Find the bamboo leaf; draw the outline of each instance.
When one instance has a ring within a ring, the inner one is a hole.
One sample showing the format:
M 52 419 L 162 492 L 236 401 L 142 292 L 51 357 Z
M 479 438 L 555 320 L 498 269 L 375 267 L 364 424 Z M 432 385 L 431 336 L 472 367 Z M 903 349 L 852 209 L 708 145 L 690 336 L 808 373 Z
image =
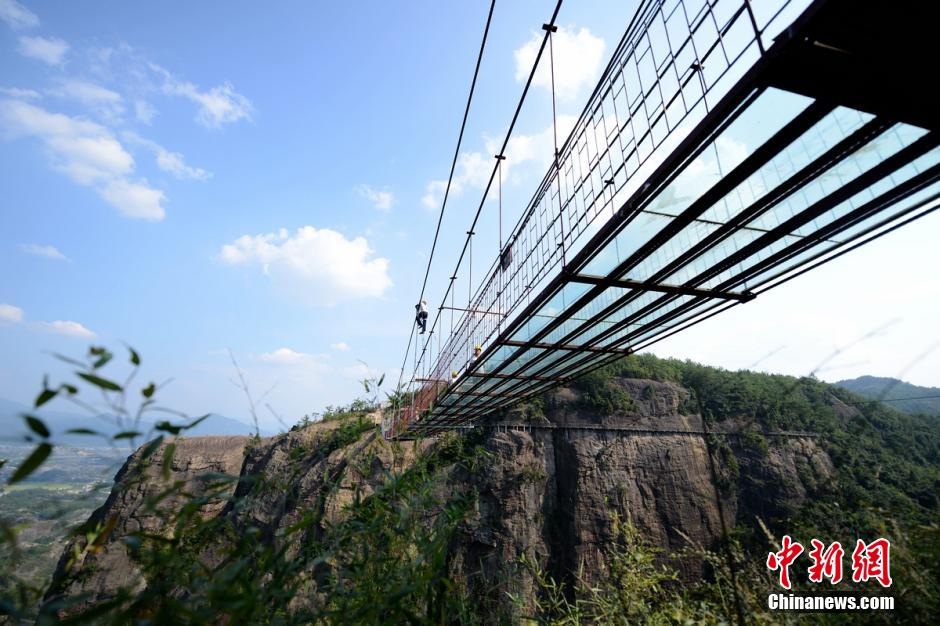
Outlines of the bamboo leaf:
M 23 415 L 24 418 L 28 426 L 33 432 L 42 437 L 47 439 L 50 435 L 50 432 L 42 420 L 32 415 Z
M 121 386 L 110 380 L 89 373 L 77 372 L 77 375 L 88 382 L 104 390 L 121 392 L 122 390 Z
M 53 448 L 51 444 L 47 443 L 40 443 L 30 455 L 17 469 L 8 481 L 8 484 L 14 484 L 21 481 L 29 476 L 46 460 L 51 453 Z
M 80 367 L 87 367 L 86 363 L 73 359 L 57 353 L 53 353 L 53 357 L 54 357 L 66 363 Z
M 162 421 L 157 423 L 154 427 L 156 431 L 166 432 L 173 435 L 178 435 L 179 433 L 185 427 L 171 424 L 169 421 Z
M 197 418 L 185 427 L 186 430 L 193 428 L 202 422 L 210 417 L 210 414 L 206 414 L 198 418 Z
M 101 435 L 96 431 L 85 428 L 76 428 L 74 429 L 70 429 L 66 431 L 66 434 L 89 435 Z
M 164 479 L 168 480 L 170 476 L 170 471 L 176 447 L 176 443 L 170 443 L 165 448 L 163 456 L 163 463 L 162 470 Z
M 34 408 L 38 408 L 45 404 L 57 396 L 57 390 L 50 389 L 45 387 L 42 392 L 38 395 L 34 403 Z
M 106 364 L 113 358 L 113 354 L 108 351 L 104 350 L 96 361 L 92 365 L 93 369 L 98 369 L 102 367 Z
M 163 443 L 164 437 L 161 435 L 149 443 L 143 450 L 140 456 L 145 459 L 152 455 L 161 444 Z

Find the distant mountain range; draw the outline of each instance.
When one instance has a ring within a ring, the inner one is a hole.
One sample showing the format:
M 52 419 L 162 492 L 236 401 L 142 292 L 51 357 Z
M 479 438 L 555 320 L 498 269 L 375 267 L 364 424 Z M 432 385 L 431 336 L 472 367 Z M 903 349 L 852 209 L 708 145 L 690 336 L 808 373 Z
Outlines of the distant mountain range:
M 46 410 L 45 406 L 35 412 L 23 404 L 0 398 L 0 443 L 22 443 L 30 432 L 22 417 L 22 413 L 30 413 L 42 419 L 51 432 L 53 443 L 90 446 L 102 443 L 100 439 L 86 435 L 74 435 L 66 434 L 67 430 L 80 428 L 89 429 L 111 436 L 123 430 L 128 430 L 132 427 L 126 424 L 123 428 L 118 425 L 117 420 L 113 415 L 94 416 L 77 412 Z M 188 436 L 217 435 L 253 435 L 255 427 L 233 418 L 214 414 L 193 428 L 184 432 Z M 152 412 L 133 429 L 147 435 L 155 423 L 165 419 L 176 426 L 184 421 L 173 416 L 160 417 Z M 261 436 L 273 434 L 262 429 Z
M 838 381 L 834 384 L 864 397 L 879 400 L 894 408 L 909 414 L 928 414 L 940 416 L 940 388 L 918 386 L 894 378 L 869 376 L 862 376 L 854 379 Z

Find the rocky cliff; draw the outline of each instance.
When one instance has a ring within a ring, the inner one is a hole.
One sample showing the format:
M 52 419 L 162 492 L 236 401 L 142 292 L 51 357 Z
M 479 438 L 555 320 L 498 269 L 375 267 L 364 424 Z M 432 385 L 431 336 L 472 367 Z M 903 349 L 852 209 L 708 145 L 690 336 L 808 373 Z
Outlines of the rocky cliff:
M 528 555 L 560 581 L 600 576 L 605 570 L 615 516 L 631 520 L 645 538 L 669 555 L 693 544 L 710 546 L 739 521 L 759 514 L 771 520 L 797 507 L 834 473 L 832 462 L 810 436 L 755 435 L 753 420 L 743 415 L 720 424 L 720 431 L 709 435 L 686 390 L 674 383 L 618 378 L 614 383 L 629 396 L 629 408 L 604 415 L 588 408 L 576 389 L 561 389 L 548 396 L 541 411 L 523 410 L 496 417 L 474 436 L 483 461 L 476 467 L 446 463 L 434 472 L 433 491 L 439 503 L 472 491 L 473 503 L 448 549 L 447 567 L 455 579 L 465 582 L 471 597 L 487 598 L 503 614 L 519 610 L 508 603 L 506 591 L 531 599 L 535 587 L 532 571 L 518 566 L 520 555 Z M 135 532 L 167 537 L 184 531 L 185 523 L 169 527 L 160 510 L 188 502 L 198 520 L 226 519 L 237 533 L 251 533 L 259 543 L 284 544 L 286 557 L 298 561 L 306 541 L 297 539 L 299 526 L 305 538 L 320 536 L 346 516 L 351 503 L 360 502 L 413 465 L 416 458 L 438 445 L 434 441 L 389 443 L 372 427 L 337 437 L 341 423 L 321 423 L 258 441 L 242 437 L 177 438 L 169 455 L 165 445 L 143 464 L 139 450 L 116 476 L 111 496 L 89 521 L 94 533 L 73 540 L 65 549 L 46 599 L 50 605 L 76 599 L 66 613 L 118 597 L 122 589 L 143 590 L 155 584 L 154 573 L 139 568 L 138 543 L 127 538 Z M 211 537 L 198 547 L 200 562 L 210 569 L 221 563 Z M 676 561 L 684 577 L 700 577 L 703 563 L 688 557 Z M 290 606 L 303 606 L 303 591 L 298 589 Z M 314 587 L 317 564 L 308 567 Z M 441 507 L 427 514 L 441 515 Z

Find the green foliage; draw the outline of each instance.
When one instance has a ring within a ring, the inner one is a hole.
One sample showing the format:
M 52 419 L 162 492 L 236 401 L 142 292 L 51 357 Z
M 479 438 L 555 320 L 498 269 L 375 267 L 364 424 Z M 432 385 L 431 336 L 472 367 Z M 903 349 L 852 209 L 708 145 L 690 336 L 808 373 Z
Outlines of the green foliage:
M 121 384 L 101 372 L 108 364 L 113 364 L 114 354 L 103 347 L 91 346 L 84 360 L 55 355 L 60 360 L 75 367 L 76 380 L 51 387 L 47 378 L 43 380 L 43 388 L 34 401 L 34 408 L 39 408 L 58 398 L 62 398 L 88 411 L 90 417 L 104 413 L 114 415 L 120 432 L 110 437 L 99 434 L 96 430 L 82 428 L 69 430 L 67 434 L 85 435 L 100 443 L 101 439 L 113 446 L 127 442 L 130 451 L 136 449 L 138 438 L 145 434 L 140 429 L 142 417 L 155 409 L 153 395 L 158 387 L 152 382 L 141 389 L 142 400 L 136 407 L 131 405 L 127 393 L 138 372 L 141 363 L 140 354 L 128 347 L 128 361 L 130 367 Z M 5 614 L 15 619 L 33 618 L 44 589 L 31 580 L 19 576 L 17 568 L 25 557 L 17 542 L 20 529 L 9 519 L 0 518 L 0 560 L 4 564 L 0 569 L 0 615 Z M 23 415 L 24 420 L 31 432 L 40 439 L 32 451 L 16 468 L 0 492 L 0 496 L 6 497 L 14 487 L 34 474 L 53 454 L 52 429 L 40 418 L 34 415 Z M 199 423 L 204 417 L 178 425 L 165 421 L 159 422 L 146 436 L 152 436 L 160 431 L 179 434 Z M 150 457 L 164 440 L 159 436 L 142 449 L 141 462 L 150 463 Z M 173 455 L 172 448 L 168 445 L 160 462 L 165 470 L 169 468 Z M 92 551 L 97 547 L 93 540 L 89 540 L 86 549 Z M 68 512 L 61 510 L 56 513 L 60 516 Z M 105 536 L 112 528 L 105 528 Z M 187 417 L 177 412 L 178 417 Z
M 216 624 L 475 623 L 505 619 L 470 597 L 467 583 L 453 577 L 452 560 L 468 520 L 477 508 L 476 486 L 492 465 L 492 456 L 470 435 L 441 437 L 423 450 L 404 472 L 382 474 L 375 460 L 386 445 L 368 414 L 377 407 L 381 378 L 363 384 L 368 396 L 343 407 L 328 407 L 323 419 L 334 424 L 291 438 L 284 472 L 276 475 L 198 476 L 194 484 L 173 480 L 169 471 L 176 451 L 170 435 L 181 434 L 200 420 L 179 414 L 179 423 L 159 423 L 127 472 L 125 490 L 138 481 L 159 484 L 142 506 L 160 523 L 119 537 L 148 582 L 91 607 L 72 607 L 75 622 Z M 786 518 L 783 530 L 807 544 L 811 536 L 850 545 L 855 537 L 891 537 L 899 620 L 926 624 L 938 613 L 940 546 L 936 495 L 940 490 L 940 434 L 935 424 L 857 398 L 813 379 L 728 371 L 642 355 L 625 359 L 575 382 L 585 407 L 608 414 L 633 410 L 633 403 L 617 379 L 631 377 L 675 382 L 693 392 L 687 408 L 701 406 L 709 427 L 737 419 L 749 422 L 739 438 L 709 436 L 720 490 L 738 489 L 749 463 L 758 465 L 776 443 L 762 433 L 775 430 L 812 430 L 822 435 L 818 440 L 838 469 L 831 481 L 821 481 L 809 502 Z M 643 541 L 636 528 L 614 515 L 606 569 L 567 588 L 544 571 L 534 557 L 524 555 L 518 565 L 531 574 L 539 591 L 534 597 L 511 596 L 531 621 L 555 624 L 704 624 L 736 622 L 738 606 L 753 624 L 777 623 L 786 617 L 766 611 L 766 594 L 775 588 L 762 561 L 776 543 L 747 519 L 719 552 L 691 545 L 687 554 L 664 554 Z M 129 390 L 141 358 L 132 350 L 128 378 L 100 371 L 115 362 L 110 352 L 95 347 L 76 373 L 79 384 L 44 385 L 37 406 L 61 397 L 84 402 L 86 389 L 104 397 L 121 424 L 130 445 L 139 437 L 139 416 L 154 404 L 157 387 L 151 383 L 132 395 Z M 32 619 L 44 589 L 17 578 L 16 524 L 4 519 L 0 525 L 0 561 L 0 609 L 19 620 Z M 97 517 L 75 529 L 70 577 L 90 577 L 101 564 L 96 558 L 114 535 L 117 519 Z M 19 464 L 11 480 L 39 469 L 51 450 L 49 426 L 33 415 L 25 420 L 38 441 L 31 460 Z M 252 508 L 272 493 L 292 512 L 292 525 L 272 530 Z M 295 487 L 314 467 L 325 472 L 323 490 L 301 505 Z M 326 515 L 326 501 L 349 487 L 346 468 L 364 478 L 340 513 Z M 675 564 L 687 555 L 705 563 L 706 577 L 681 584 Z M 519 471 L 518 485 L 536 485 L 548 479 L 543 467 L 530 463 Z M 250 458 L 271 452 L 259 437 L 248 444 Z M 544 402 L 534 399 L 518 409 L 534 417 L 544 410 Z M 824 615 L 817 621 L 840 623 L 856 615 Z M 204 513 L 211 505 L 230 514 L 207 518 Z M 141 399 L 142 408 L 127 409 L 128 395 Z M 39 617 L 39 624 L 50 623 L 58 606 Z M 647 401 L 656 398 L 652 384 L 641 392 Z M 445 480 L 461 476 L 457 489 Z M 508 579 L 515 571 L 510 563 L 503 575 Z
M 514 422 L 538 421 L 545 418 L 545 414 L 546 402 L 544 397 L 538 396 L 532 396 L 516 403 L 506 410 L 496 414 L 499 420 L 506 420 Z
M 918 386 L 893 378 L 863 376 L 855 379 L 840 381 L 834 384 L 865 398 L 884 402 L 897 410 L 912 414 L 926 414 L 940 417 L 940 388 Z
M 472 490 L 443 499 L 435 485 L 441 472 L 461 465 L 470 476 L 482 469 L 483 450 L 462 437 L 443 437 L 401 473 L 378 477 L 378 485 L 367 498 L 358 493 L 338 519 L 324 519 L 324 499 L 339 488 L 339 473 L 327 477 L 328 489 L 313 506 L 298 509 L 299 519 L 280 536 L 270 537 L 261 525 L 235 526 L 252 517 L 238 514 L 263 494 L 282 491 L 301 478 L 306 470 L 342 448 L 352 450 L 341 458 L 361 472 L 370 472 L 377 447 L 390 445 L 379 439 L 375 423 L 364 416 L 364 403 L 351 404 L 353 415 L 318 433 L 312 444 L 290 449 L 288 474 L 280 477 L 241 476 L 236 489 L 233 477 L 215 475 L 195 476 L 199 489 L 169 476 L 176 445 L 159 437 L 144 447 L 126 471 L 122 488 L 134 490 L 134 482 L 164 481 L 156 493 L 147 497 L 144 507 L 164 531 L 139 530 L 120 537 L 148 583 L 144 588 L 123 588 L 114 599 L 89 607 L 54 605 L 38 618 L 40 624 L 49 623 L 55 610 L 69 611 L 73 622 L 214 623 L 442 623 L 449 620 L 472 624 L 472 603 L 447 575 L 454 533 L 462 525 L 476 498 Z M 70 575 L 58 587 L 91 576 L 99 565 L 95 558 L 113 534 L 117 518 L 93 518 L 75 530 L 74 548 L 65 566 Z M 16 619 L 32 618 L 43 589 L 27 586 L 17 579 L 14 560 L 0 565 L 0 610 Z M 86 384 L 108 393 L 123 394 L 97 381 L 110 380 L 93 372 L 111 360 L 103 350 L 95 349 L 90 371 L 78 376 Z M 14 474 L 16 481 L 41 465 L 52 445 L 43 441 Z M 181 434 L 200 420 L 186 420 L 181 424 L 162 423 L 158 429 L 169 434 Z M 208 505 L 230 507 L 234 514 L 206 519 L 202 512 Z M 16 539 L 12 524 L 4 524 L 4 545 L 11 548 Z M 48 435 L 45 424 L 28 424 L 38 436 Z M 123 407 L 125 398 L 109 398 L 109 406 Z M 120 439 L 136 437 L 132 422 Z M 375 392 L 381 383 L 378 379 L 366 388 Z M 140 357 L 132 352 L 135 368 Z M 154 394 L 144 393 L 146 403 Z
M 741 434 L 740 442 L 743 448 L 755 453 L 761 457 L 767 456 L 769 452 L 769 445 L 765 436 L 759 432 L 752 430 L 748 430 Z
M 348 405 L 333 406 L 329 404 L 320 415 L 320 421 L 327 422 L 344 420 L 350 418 L 359 418 L 379 410 L 381 406 L 379 395 L 385 376 L 383 375 L 365 378 L 361 382 L 366 395 L 354 400 Z M 304 416 L 309 424 L 309 416 Z
M 533 574 L 539 589 L 536 599 L 534 621 L 541 624 L 570 625 L 593 623 L 623 626 L 646 624 L 702 624 L 729 623 L 734 620 L 727 606 L 700 592 L 696 594 L 675 584 L 678 580 L 678 573 L 663 560 L 661 551 L 643 541 L 637 529 L 628 521 L 623 521 L 615 514 L 612 526 L 615 542 L 608 551 L 608 570 L 595 576 L 596 582 L 590 583 L 580 577 L 573 592 L 569 593 L 525 556 L 522 561 Z
M 538 484 L 542 483 L 547 479 L 547 475 L 542 466 L 535 463 L 524 465 L 519 475 L 520 482 L 523 484 Z
M 745 371 L 734 372 L 673 359 L 660 359 L 651 355 L 631 355 L 595 373 L 591 385 L 602 385 L 620 376 L 674 382 L 691 391 L 708 425 L 718 427 L 730 420 L 742 420 L 752 427 L 739 437 L 737 454 L 728 437 L 709 436 L 709 446 L 717 460 L 716 477 L 720 490 L 737 488 L 746 456 L 764 457 L 774 443 L 762 433 L 778 430 L 817 432 L 816 442 L 832 459 L 836 471 L 831 480 L 803 482 L 817 488 L 805 505 L 771 521 L 777 529 L 809 542 L 812 536 L 853 546 L 856 538 L 887 536 L 907 561 L 903 566 L 896 562 L 897 588 L 906 595 L 893 614 L 914 623 L 930 622 L 926 616 L 936 615 L 940 586 L 938 531 L 940 517 L 940 426 L 934 416 L 903 414 L 880 402 L 868 401 L 848 391 L 810 377 L 798 378 Z M 747 519 L 735 530 L 741 538 L 742 561 L 759 562 L 769 548 L 766 540 Z M 749 479 L 757 488 L 759 480 L 749 473 Z
M 635 410 L 635 405 L 631 397 L 626 392 L 609 374 L 606 370 L 602 369 L 585 375 L 574 381 L 573 385 L 580 393 L 582 406 L 586 409 L 598 412 L 603 415 L 611 415 Z

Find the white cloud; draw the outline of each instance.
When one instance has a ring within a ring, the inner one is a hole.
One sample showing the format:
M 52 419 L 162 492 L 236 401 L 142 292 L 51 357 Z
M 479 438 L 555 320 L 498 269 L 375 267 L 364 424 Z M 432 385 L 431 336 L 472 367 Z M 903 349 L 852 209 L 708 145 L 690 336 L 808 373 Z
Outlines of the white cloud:
M 65 41 L 61 39 L 53 37 L 37 37 L 21 36 L 19 39 L 19 46 L 18 51 L 24 56 L 41 61 L 49 65 L 57 66 L 62 64 L 66 55 L 70 48 L 69 44 Z
M 749 153 L 748 147 L 743 143 L 731 137 L 719 137 L 713 146 L 704 151 L 685 168 L 659 196 L 651 208 L 656 211 L 676 214 L 685 208 L 691 201 L 700 196 L 723 177 L 722 172 L 730 171 L 747 157 Z M 712 206 L 703 217 L 714 220 L 723 221 L 729 219 L 726 206 L 730 201 L 737 205 L 750 203 L 764 193 L 764 188 L 759 178 L 738 186 L 730 197 Z
M 133 181 L 129 178 L 134 168 L 134 159 L 107 128 L 88 120 L 50 112 L 29 103 L 15 100 L 0 101 L 0 126 L 10 137 L 31 136 L 42 140 L 52 159 L 53 167 L 81 185 L 92 187 L 108 202 L 128 217 L 158 221 L 164 217 L 162 203 L 165 198 L 163 192 L 152 188 L 143 180 Z
M 128 217 L 153 221 L 161 221 L 165 216 L 165 211 L 162 205 L 166 198 L 162 191 L 149 187 L 146 183 L 132 182 L 125 179 L 118 179 L 110 182 L 103 188 L 98 191 L 102 197 Z
M 53 245 L 24 244 L 20 246 L 21 251 L 29 254 L 54 260 L 69 261 L 67 257 Z
M 365 379 L 378 377 L 381 373 L 380 371 L 371 367 L 365 362 L 359 361 L 358 363 L 343 367 L 340 371 L 343 375 L 360 381 Z
M 605 43 L 603 39 L 595 36 L 585 27 L 575 32 L 574 28 L 559 27 L 557 32 L 552 35 L 553 39 L 555 89 L 558 98 L 564 100 L 574 99 L 583 85 L 592 85 L 597 79 L 600 71 L 604 53 Z M 530 73 L 545 33 L 535 33 L 529 41 L 514 52 L 516 68 L 515 77 L 517 81 L 525 81 Z M 551 70 L 548 50 L 545 49 L 532 84 L 551 90 Z
M 140 100 L 134 102 L 135 112 L 135 116 L 137 120 L 144 124 L 150 125 L 156 113 L 156 109 L 146 101 Z
M 144 146 L 155 153 L 157 166 L 162 170 L 174 175 L 177 179 L 190 180 L 207 180 L 213 175 L 202 168 L 192 167 L 186 164 L 182 153 L 170 152 L 155 142 L 144 138 L 130 131 L 126 131 L 122 137 L 129 142 Z
M 14 88 L 0 88 L 0 94 L 6 95 L 6 96 L 23 100 L 41 99 L 41 94 L 35 90 L 19 88 L 12 87 Z
M 485 156 L 479 152 L 462 153 L 459 157 L 451 184 L 450 196 L 460 196 L 467 186 L 481 189 L 485 188 L 494 165 L 494 160 Z M 428 183 L 425 194 L 422 198 L 422 204 L 429 209 L 438 209 L 442 203 L 447 184 L 447 180 L 436 180 Z
M 98 180 L 126 175 L 133 170 L 133 159 L 107 129 L 93 122 L 56 113 L 51 113 L 39 107 L 19 101 L 0 101 L 0 119 L 10 134 L 35 136 L 42 139 L 54 157 L 55 167 L 81 184 L 88 185 Z
M 73 337 L 90 339 L 96 337 L 96 333 L 90 330 L 78 322 L 65 320 L 57 320 L 50 322 L 40 322 L 39 327 L 47 332 Z
M 0 303 L 0 322 L 18 323 L 22 321 L 24 314 L 22 309 L 13 305 Z
M 220 257 L 223 262 L 233 265 L 259 264 L 267 275 L 286 278 L 293 283 L 302 283 L 304 291 L 316 295 L 319 304 L 332 304 L 340 300 L 382 296 L 392 283 L 388 273 L 389 260 L 375 257 L 365 238 L 359 237 L 350 240 L 336 231 L 303 226 L 291 236 L 285 228 L 276 233 L 243 236 L 222 248 Z
M 10 28 L 17 30 L 30 28 L 38 26 L 40 22 L 38 16 L 25 7 L 14 0 L 0 0 L 0 19 L 7 23 Z
M 280 364 L 292 365 L 314 360 L 315 356 L 311 354 L 296 351 L 287 347 L 282 347 L 271 352 L 260 355 L 261 360 L 266 362 Z
M 244 96 L 236 92 L 232 84 L 228 82 L 212 88 L 207 91 L 202 91 L 193 83 L 179 80 L 166 70 L 155 64 L 149 64 L 152 70 L 163 76 L 164 80 L 162 89 L 165 94 L 184 97 L 199 105 L 199 109 L 196 118 L 197 122 L 210 129 L 216 129 L 226 124 L 236 122 L 243 119 L 250 120 L 253 109 L 251 102 Z
M 114 120 L 120 118 L 125 110 L 124 101 L 120 94 L 96 84 L 79 80 L 66 80 L 61 82 L 60 86 L 50 92 L 52 95 L 76 101 L 108 120 Z
M 517 134 L 510 138 L 505 151 L 506 158 L 502 163 L 502 174 L 504 185 L 509 179 L 510 171 L 517 166 L 531 162 L 543 170 L 552 162 L 554 150 L 554 134 L 552 125 L 539 132 L 531 135 Z M 454 197 L 461 195 L 468 188 L 484 190 L 495 165 L 494 157 L 485 155 L 494 155 L 502 145 L 502 139 L 486 138 L 485 143 L 486 153 L 478 152 L 461 153 L 452 182 L 450 194 Z M 446 180 L 436 180 L 429 182 L 421 202 L 427 209 L 436 209 L 440 207 L 446 187 Z M 562 115 L 558 117 L 558 140 L 560 145 L 571 131 L 576 120 L 573 116 Z
M 350 349 L 349 345 L 344 342 L 340 342 L 332 344 L 331 343 L 331 348 L 340 351 L 347 351 Z
M 374 208 L 380 211 L 386 212 L 390 211 L 395 201 L 394 194 L 387 190 L 377 190 L 368 185 L 358 185 L 356 189 L 359 195 L 371 202 Z
M 502 163 L 502 174 L 504 182 L 508 179 L 511 169 L 524 163 L 533 162 L 540 170 L 541 175 L 553 161 L 555 146 L 555 132 L 560 148 L 577 121 L 576 117 L 568 115 L 558 115 L 557 120 L 557 131 L 550 125 L 538 132 L 530 135 L 517 134 L 510 138 L 505 151 L 506 160 Z M 486 150 L 495 154 L 501 145 L 502 139 L 487 138 L 486 143 Z
M 161 148 L 157 154 L 157 164 L 160 169 L 170 173 L 179 179 L 206 180 L 211 177 L 210 173 L 200 168 L 196 168 L 186 165 L 182 155 L 178 153 L 168 151 Z

